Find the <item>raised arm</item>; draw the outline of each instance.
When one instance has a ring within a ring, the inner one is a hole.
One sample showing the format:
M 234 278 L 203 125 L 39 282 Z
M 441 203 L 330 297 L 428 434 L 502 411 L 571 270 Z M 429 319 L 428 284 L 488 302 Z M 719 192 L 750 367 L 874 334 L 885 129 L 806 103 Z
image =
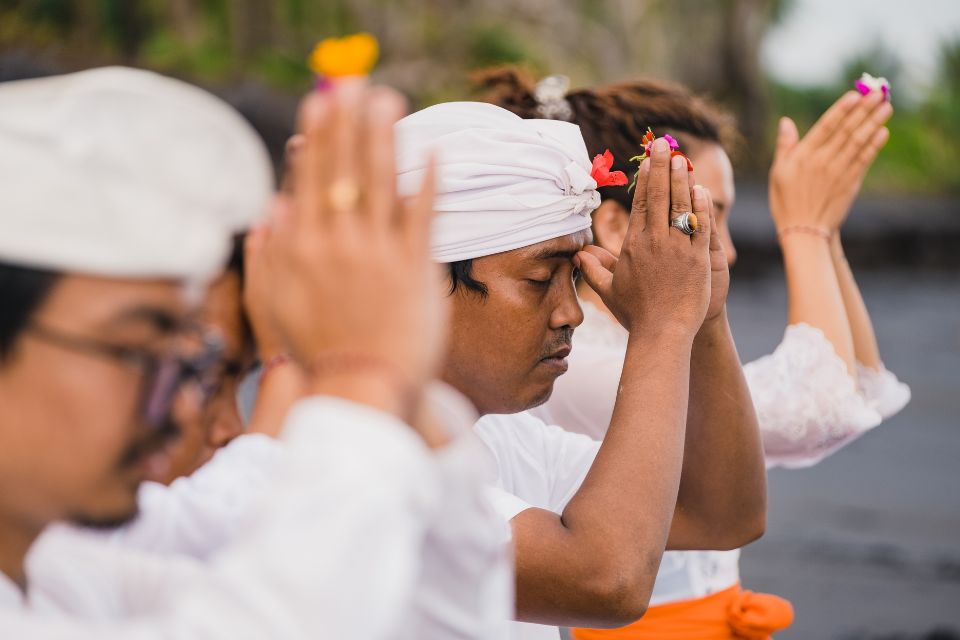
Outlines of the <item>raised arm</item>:
M 858 380 L 857 361 L 862 357 L 874 363 L 878 361 L 872 327 L 840 245 L 839 232 L 867 170 L 889 136 L 884 126 L 893 111 L 878 92 L 863 97 L 853 91 L 841 97 L 818 121 L 801 140 L 791 119 L 782 118 L 774 163 L 770 173 L 770 205 L 783 253 L 788 289 L 788 325 L 783 342 L 774 353 L 744 366 L 760 419 L 768 466 L 809 467 L 859 437 L 882 420 L 879 414 L 858 387 L 868 380 Z M 909 398 L 909 391 L 890 375 L 875 374 L 885 390 L 894 387 L 900 398 Z
M 846 258 L 840 235 L 839 229 L 833 236 L 830 244 L 832 261 L 839 285 L 851 332 L 856 363 L 874 370 L 880 370 L 883 366 L 875 333 L 872 322 L 851 268 Z
M 631 333 L 612 422 L 594 462 L 581 485 L 559 516 L 541 509 L 527 509 L 512 519 L 516 549 L 518 615 L 521 620 L 581 626 L 620 626 L 638 619 L 645 611 L 674 514 L 682 464 L 692 343 L 706 311 L 710 293 L 709 232 L 689 237 L 669 225 L 671 200 L 683 211 L 695 210 L 705 228 L 711 227 L 705 198 L 697 198 L 691 206 L 686 166 L 671 170 L 667 142 L 658 140 L 651 158 L 641 165 L 630 225 L 619 261 L 603 250 L 592 246 L 576 256 L 585 278 Z
M 761 536 L 765 528 L 766 508 L 766 474 L 756 415 L 727 319 L 726 298 L 729 286 L 729 272 L 727 262 L 715 225 L 711 224 L 710 248 L 711 266 L 711 299 L 705 320 L 693 343 L 690 382 L 690 392 L 683 471 L 674 519 L 668 542 L 668 549 L 736 549 Z
M 788 118 L 781 119 L 776 154 L 770 174 L 770 205 L 783 253 L 788 292 L 788 322 L 792 325 L 804 323 L 821 330 L 851 374 L 856 376 L 856 345 L 870 358 L 873 331 L 851 274 L 843 262 L 836 259 L 837 235 L 869 167 L 890 135 L 884 126 L 893 109 L 878 90 L 864 96 L 852 91 L 844 95 L 821 117 L 804 138 L 800 140 L 795 124 Z M 865 335 L 859 335 L 859 329 L 865 329 Z

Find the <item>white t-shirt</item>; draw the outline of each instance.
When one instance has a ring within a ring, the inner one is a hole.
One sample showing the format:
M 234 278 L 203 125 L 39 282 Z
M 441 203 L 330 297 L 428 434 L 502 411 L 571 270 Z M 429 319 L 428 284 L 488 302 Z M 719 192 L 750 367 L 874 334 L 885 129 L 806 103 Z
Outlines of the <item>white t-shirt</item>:
M 494 506 L 506 520 L 510 520 L 525 509 L 535 507 L 561 514 L 569 501 L 577 491 L 594 461 L 600 444 L 586 436 L 568 432 L 556 426 L 549 426 L 527 412 L 509 415 L 486 415 L 475 424 L 474 431 L 487 446 L 496 461 L 497 477 L 490 491 Z M 556 640 L 559 636 L 559 629 L 553 626 L 514 622 L 513 632 L 515 640 Z
M 5 576 L 0 575 L 0 638 L 153 640 L 267 638 L 396 638 L 409 612 L 421 568 L 420 557 L 428 524 L 440 506 L 439 476 L 431 453 L 408 427 L 392 417 L 361 405 L 332 398 L 315 397 L 300 402 L 291 412 L 282 437 L 288 445 L 283 467 L 276 473 L 252 523 L 205 564 L 185 556 L 146 554 L 121 549 L 101 541 L 64 536 L 41 538 L 27 557 L 28 594 L 24 598 Z
M 395 437 L 384 438 L 362 424 L 370 409 L 332 415 L 320 399 L 299 403 L 284 432 L 310 432 L 324 454 L 298 482 L 324 498 L 294 510 L 290 497 L 272 487 L 274 476 L 289 477 L 302 452 L 261 436 L 243 436 L 226 448 L 194 476 L 167 487 L 154 486 L 144 492 L 140 518 L 130 526 L 110 534 L 82 532 L 61 526 L 44 533 L 27 560 L 31 587 L 28 603 L 0 573 L 0 633 L 10 626 L 82 638 L 87 622 L 105 621 L 104 636 L 134 638 L 300 637 L 501 639 L 507 637 L 514 606 L 512 564 L 504 539 L 507 527 L 486 499 L 483 488 L 489 479 L 485 448 L 468 431 L 439 452 L 429 452 L 407 426 Z M 269 609 L 285 612 L 284 591 L 270 586 L 293 581 L 285 572 L 311 575 L 313 582 L 302 594 L 288 588 L 289 598 L 301 597 L 298 606 L 328 613 L 333 618 L 306 636 L 287 633 L 297 627 L 296 611 L 286 625 L 274 628 Z M 219 569 L 256 531 L 273 530 L 260 553 L 270 560 L 251 585 L 219 579 Z M 177 595 L 209 581 L 215 584 L 199 593 L 195 606 L 212 601 L 210 624 L 218 614 L 227 622 L 210 636 L 179 612 L 185 605 Z M 433 408 L 445 425 L 473 418 L 459 400 L 435 392 Z M 234 614 L 219 587 L 259 602 L 247 613 L 265 624 L 250 626 L 246 616 Z M 323 530 L 311 540 L 284 535 L 284 527 L 298 527 L 304 517 Z M 312 561 L 328 556 L 325 574 L 310 573 Z M 397 504 L 382 510 L 377 493 L 397 498 Z M 148 631 L 141 616 L 160 621 Z M 53 625 L 52 619 L 72 620 L 68 626 Z M 340 417 L 343 433 L 330 431 Z M 258 611 L 263 596 L 267 613 Z M 379 546 L 393 557 L 384 560 Z M 3 608 L 20 611 L 8 617 Z M 211 558 L 205 565 L 193 558 Z M 174 627 L 181 635 L 166 635 Z
M 788 326 L 780 346 L 772 353 L 744 366 L 744 373 L 756 408 L 767 467 L 810 467 L 858 438 L 904 407 L 910 397 L 910 389 L 888 371 L 858 367 L 857 385 L 822 332 L 805 324 Z M 539 418 L 568 430 L 602 440 L 611 420 L 629 336 L 625 328 L 591 304 L 583 303 L 584 321 L 575 333 L 568 372 L 557 380 L 550 400 L 530 412 Z M 652 605 L 705 597 L 739 582 L 739 550 L 666 552 L 662 559 L 651 600 Z
M 246 434 L 236 438 L 216 453 L 210 461 L 190 476 L 179 478 L 168 486 L 152 482 L 142 483 L 138 495 L 139 516 L 131 523 L 116 530 L 92 530 L 60 524 L 52 526 L 44 533 L 44 537 L 65 535 L 93 539 L 131 550 L 138 550 L 150 553 L 174 553 L 204 560 L 222 548 L 247 526 L 284 457 L 285 447 L 281 441 L 262 434 Z

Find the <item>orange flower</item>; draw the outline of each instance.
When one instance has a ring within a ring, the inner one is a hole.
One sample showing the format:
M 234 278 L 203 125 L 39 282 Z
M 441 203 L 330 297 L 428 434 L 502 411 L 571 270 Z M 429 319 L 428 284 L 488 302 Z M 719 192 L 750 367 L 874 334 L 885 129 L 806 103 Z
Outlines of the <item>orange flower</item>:
M 635 162 L 642 163 L 651 154 L 653 142 L 657 138 L 649 126 L 641 141 L 645 147 L 642 154 L 630 158 L 630 162 Z M 691 160 L 679 151 L 679 144 L 670 134 L 666 134 L 662 137 L 667 140 L 671 149 L 671 157 L 679 156 L 683 157 L 686 161 L 688 172 L 694 171 Z M 636 182 L 639 172 L 639 168 L 633 179 L 627 190 L 632 192 L 636 186 Z
M 309 58 L 309 65 L 312 71 L 321 76 L 332 78 L 352 76 L 364 76 L 369 74 L 376 62 L 379 54 L 378 42 L 375 37 L 368 33 L 360 33 L 340 38 L 328 38 L 317 44 Z

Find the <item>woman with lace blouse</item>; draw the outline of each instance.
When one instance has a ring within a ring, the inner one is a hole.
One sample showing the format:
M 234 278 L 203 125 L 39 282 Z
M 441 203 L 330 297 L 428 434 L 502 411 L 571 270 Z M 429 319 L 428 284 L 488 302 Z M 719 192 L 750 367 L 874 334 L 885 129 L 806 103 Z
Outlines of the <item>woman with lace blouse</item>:
M 865 174 L 889 135 L 884 125 L 893 109 L 879 90 L 863 96 L 853 91 L 841 97 L 801 139 L 791 119 L 780 120 L 774 163 L 770 172 L 770 206 L 784 260 L 788 293 L 788 322 L 782 342 L 772 353 L 743 366 L 758 415 L 767 467 L 810 467 L 862 435 L 905 407 L 911 392 L 882 363 L 871 321 L 843 250 L 840 231 Z M 491 71 L 479 78 L 489 91 L 487 99 L 526 118 L 553 117 L 579 124 L 591 156 L 610 149 L 616 159 L 613 168 L 631 175 L 636 169 L 626 160 L 642 151 L 648 126 L 658 136 L 673 136 L 692 163 L 696 181 L 709 189 L 727 262 L 733 264 L 737 256 L 727 226 L 735 195 L 729 152 L 739 139 L 728 116 L 680 86 L 647 80 L 568 92 L 562 77 L 554 76 L 535 86 L 519 72 L 510 69 Z M 792 607 L 779 597 L 743 591 L 739 585 L 738 550 L 726 552 L 674 551 L 664 554 L 648 613 L 634 624 L 615 630 L 574 629 L 576 639 L 693 640 L 761 639 L 792 623 Z M 551 400 L 533 412 L 548 423 L 602 439 L 611 417 L 628 335 L 589 287 L 579 286 L 585 319 L 575 333 L 568 373 L 557 380 Z M 616 257 L 628 225 L 631 197 L 625 188 L 602 188 L 603 203 L 593 214 L 594 244 Z

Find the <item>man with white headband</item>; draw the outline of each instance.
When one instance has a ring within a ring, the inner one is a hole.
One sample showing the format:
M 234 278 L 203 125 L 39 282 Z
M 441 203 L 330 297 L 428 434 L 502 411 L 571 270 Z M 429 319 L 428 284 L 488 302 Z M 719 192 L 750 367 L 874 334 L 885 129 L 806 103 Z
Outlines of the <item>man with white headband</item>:
M 0 636 L 7 638 L 390 638 L 409 616 L 410 594 L 423 570 L 418 561 L 432 512 L 438 503 L 437 468 L 422 438 L 405 424 L 438 363 L 443 326 L 426 248 L 432 181 L 411 202 L 398 202 L 392 168 L 392 127 L 402 110 L 402 100 L 389 90 L 365 97 L 350 122 L 332 120 L 329 99 L 313 96 L 301 118 L 310 141 L 298 169 L 297 191 L 271 229 L 262 256 L 283 277 L 266 303 L 271 316 L 299 359 L 314 364 L 307 382 L 310 397 L 295 406 L 281 435 L 289 451 L 256 512 L 234 541 L 204 565 L 177 557 L 144 556 L 74 539 L 58 552 L 32 548 L 44 529 L 58 520 L 113 527 L 135 515 L 137 488 L 144 480 L 162 477 L 170 461 L 165 446 L 180 425 L 199 419 L 205 394 L 216 375 L 216 343 L 190 330 L 189 319 L 205 284 L 224 266 L 230 233 L 262 216 L 272 192 L 270 169 L 263 144 L 231 108 L 196 88 L 146 72 L 112 68 L 0 85 L 0 405 L 0 481 L 6 489 L 0 496 Z M 387 212 L 329 196 L 334 180 L 354 181 L 375 166 L 389 166 L 387 173 L 364 180 L 363 191 Z M 377 134 L 363 144 L 334 144 L 318 133 L 333 124 Z M 369 257 L 364 246 L 344 239 L 379 237 L 381 254 Z M 373 280 L 390 286 L 389 297 L 363 285 Z M 319 171 L 351 155 L 356 161 L 332 171 Z M 318 312 L 337 308 L 317 324 Z
M 448 264 L 454 318 L 443 379 L 469 397 L 483 417 L 475 427 L 497 462 L 495 505 L 511 523 L 516 554 L 518 619 L 546 625 L 622 626 L 644 614 L 663 549 L 723 549 L 745 544 L 762 534 L 765 518 L 765 483 L 756 420 L 728 327 L 707 329 L 703 319 L 726 302 L 725 260 L 716 261 L 710 198 L 703 187 L 692 187 L 684 158 L 671 158 L 667 142 L 659 140 L 639 170 L 628 238 L 619 260 L 588 243 L 591 211 L 599 204 L 596 179 L 604 179 L 603 157 L 591 164 L 577 126 L 562 121 L 524 120 L 494 105 L 450 102 L 417 112 L 398 123 L 400 190 L 410 192 L 423 176 L 430 153 L 437 153 L 439 174 L 432 251 L 435 261 Z M 631 336 L 613 420 L 603 444 L 544 424 L 524 411 L 548 399 L 555 379 L 565 371 L 573 332 L 583 319 L 573 286 L 578 271 L 612 308 Z M 710 370 L 718 388 L 709 390 L 688 388 L 691 359 Z M 518 625 L 521 638 L 556 637 L 557 629 L 538 625 Z M 693 211 L 700 223 L 697 234 L 670 221 Z M 708 435 L 712 445 L 708 451 L 695 444 Z

